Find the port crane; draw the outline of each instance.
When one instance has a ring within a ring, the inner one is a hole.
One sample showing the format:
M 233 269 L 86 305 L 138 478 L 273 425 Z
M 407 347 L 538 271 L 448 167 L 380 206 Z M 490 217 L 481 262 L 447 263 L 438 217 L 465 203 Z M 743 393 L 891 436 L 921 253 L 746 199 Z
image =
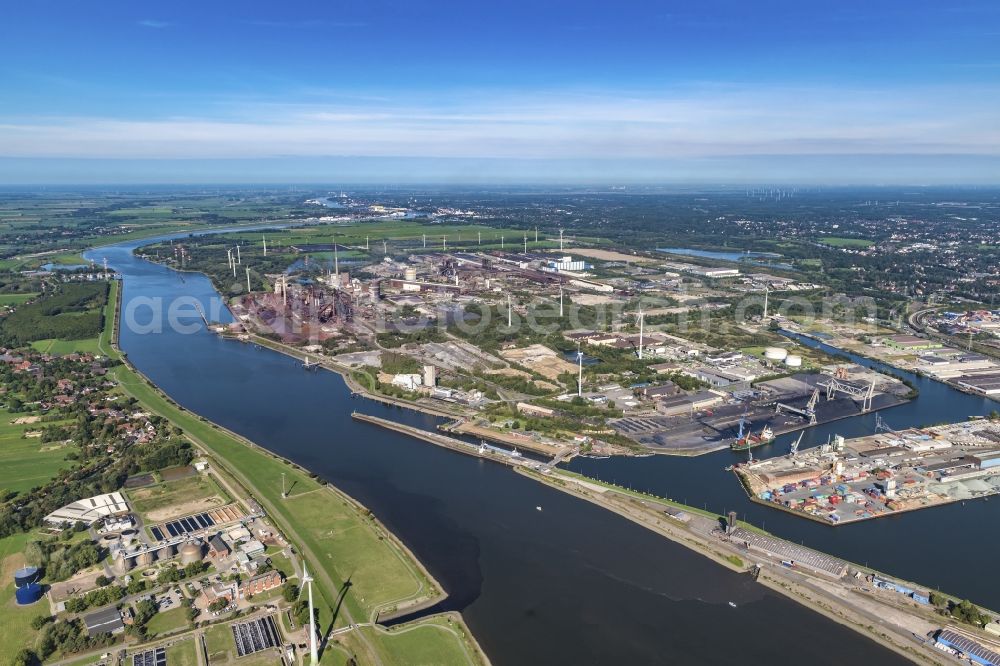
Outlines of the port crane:
M 869 385 L 860 387 L 840 380 L 836 377 L 832 377 L 829 381 L 818 383 L 819 387 L 825 388 L 826 397 L 827 401 L 832 400 L 836 393 L 839 392 L 854 399 L 861 402 L 861 412 L 864 413 L 871 411 L 874 394 L 875 384 L 874 378 Z
M 801 409 L 778 401 L 775 406 L 775 413 L 779 414 L 783 412 L 788 412 L 796 414 L 807 420 L 810 426 L 817 423 L 815 408 L 820 396 L 820 392 L 817 387 L 813 392 L 805 407 Z
M 881 414 L 876 413 L 875 428 L 876 433 L 880 432 L 884 432 L 892 434 L 899 434 L 881 418 Z
M 797 455 L 798 451 L 804 432 L 802 432 L 796 440 L 791 444 L 790 451 L 790 456 L 794 457 Z

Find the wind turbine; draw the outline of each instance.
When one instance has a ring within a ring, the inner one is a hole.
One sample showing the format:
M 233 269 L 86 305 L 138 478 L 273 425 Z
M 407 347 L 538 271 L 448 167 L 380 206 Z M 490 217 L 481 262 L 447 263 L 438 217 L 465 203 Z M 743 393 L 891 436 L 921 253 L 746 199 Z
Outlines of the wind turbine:
M 643 359 L 644 349 L 644 314 L 641 307 L 641 302 L 639 305 L 638 317 L 639 323 L 639 342 L 638 357 L 641 361 Z
M 582 361 L 583 357 L 582 350 L 578 347 L 577 358 L 579 367 L 578 384 L 578 397 L 582 397 Z
M 313 578 L 308 572 L 305 560 L 303 558 L 303 576 L 302 581 L 308 588 L 309 614 L 309 624 L 310 644 L 311 664 L 314 666 L 319 663 L 316 639 L 316 633 L 312 586 Z

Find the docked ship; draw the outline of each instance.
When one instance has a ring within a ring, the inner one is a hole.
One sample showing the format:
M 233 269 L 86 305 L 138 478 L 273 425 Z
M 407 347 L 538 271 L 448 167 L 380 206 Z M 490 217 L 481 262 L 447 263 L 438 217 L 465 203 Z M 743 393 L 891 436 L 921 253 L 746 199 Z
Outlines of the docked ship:
M 732 451 L 746 451 L 750 449 L 770 443 L 774 438 L 774 434 L 772 430 L 769 426 L 765 426 L 759 433 L 755 434 L 747 429 L 746 430 L 747 422 L 744 415 L 740 420 L 740 429 L 736 440 L 731 443 L 730 447 Z

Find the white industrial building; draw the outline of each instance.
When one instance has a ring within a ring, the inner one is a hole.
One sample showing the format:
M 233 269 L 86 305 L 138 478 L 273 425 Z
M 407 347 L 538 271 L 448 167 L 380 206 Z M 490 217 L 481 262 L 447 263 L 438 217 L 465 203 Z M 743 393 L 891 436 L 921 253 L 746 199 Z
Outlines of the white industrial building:
M 123 495 L 119 492 L 113 492 L 75 501 L 49 514 L 44 518 L 44 522 L 52 525 L 63 526 L 73 525 L 78 522 L 90 525 L 100 519 L 128 513 L 130 509 Z
M 553 271 L 560 272 L 567 271 L 574 272 L 584 271 L 592 267 L 583 260 L 575 260 L 570 256 L 564 256 L 556 260 L 550 260 L 547 264 L 547 268 Z

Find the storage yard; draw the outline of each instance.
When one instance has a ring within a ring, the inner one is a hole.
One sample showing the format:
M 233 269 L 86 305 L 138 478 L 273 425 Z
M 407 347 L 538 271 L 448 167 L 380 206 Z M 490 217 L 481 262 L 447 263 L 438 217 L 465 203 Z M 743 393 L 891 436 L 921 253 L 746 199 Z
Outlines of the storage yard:
M 838 436 L 828 444 L 780 457 L 739 464 L 733 468 L 753 500 L 831 524 L 836 525 L 997 494 L 1000 490 L 1000 423 L 978 419 L 954 424 L 900 431 L 888 431 L 849 440 Z
M 611 421 L 611 425 L 619 432 L 653 451 L 664 453 L 685 453 L 698 455 L 727 448 L 738 435 L 741 417 L 745 417 L 745 427 L 756 433 L 767 427 L 777 435 L 903 404 L 910 389 L 894 378 L 879 374 L 857 365 L 834 367 L 830 373 L 803 373 L 757 383 L 752 389 L 735 393 L 705 392 L 715 400 L 700 402 L 692 400 L 700 395 L 682 396 L 676 400 L 684 409 L 670 415 L 629 416 Z

